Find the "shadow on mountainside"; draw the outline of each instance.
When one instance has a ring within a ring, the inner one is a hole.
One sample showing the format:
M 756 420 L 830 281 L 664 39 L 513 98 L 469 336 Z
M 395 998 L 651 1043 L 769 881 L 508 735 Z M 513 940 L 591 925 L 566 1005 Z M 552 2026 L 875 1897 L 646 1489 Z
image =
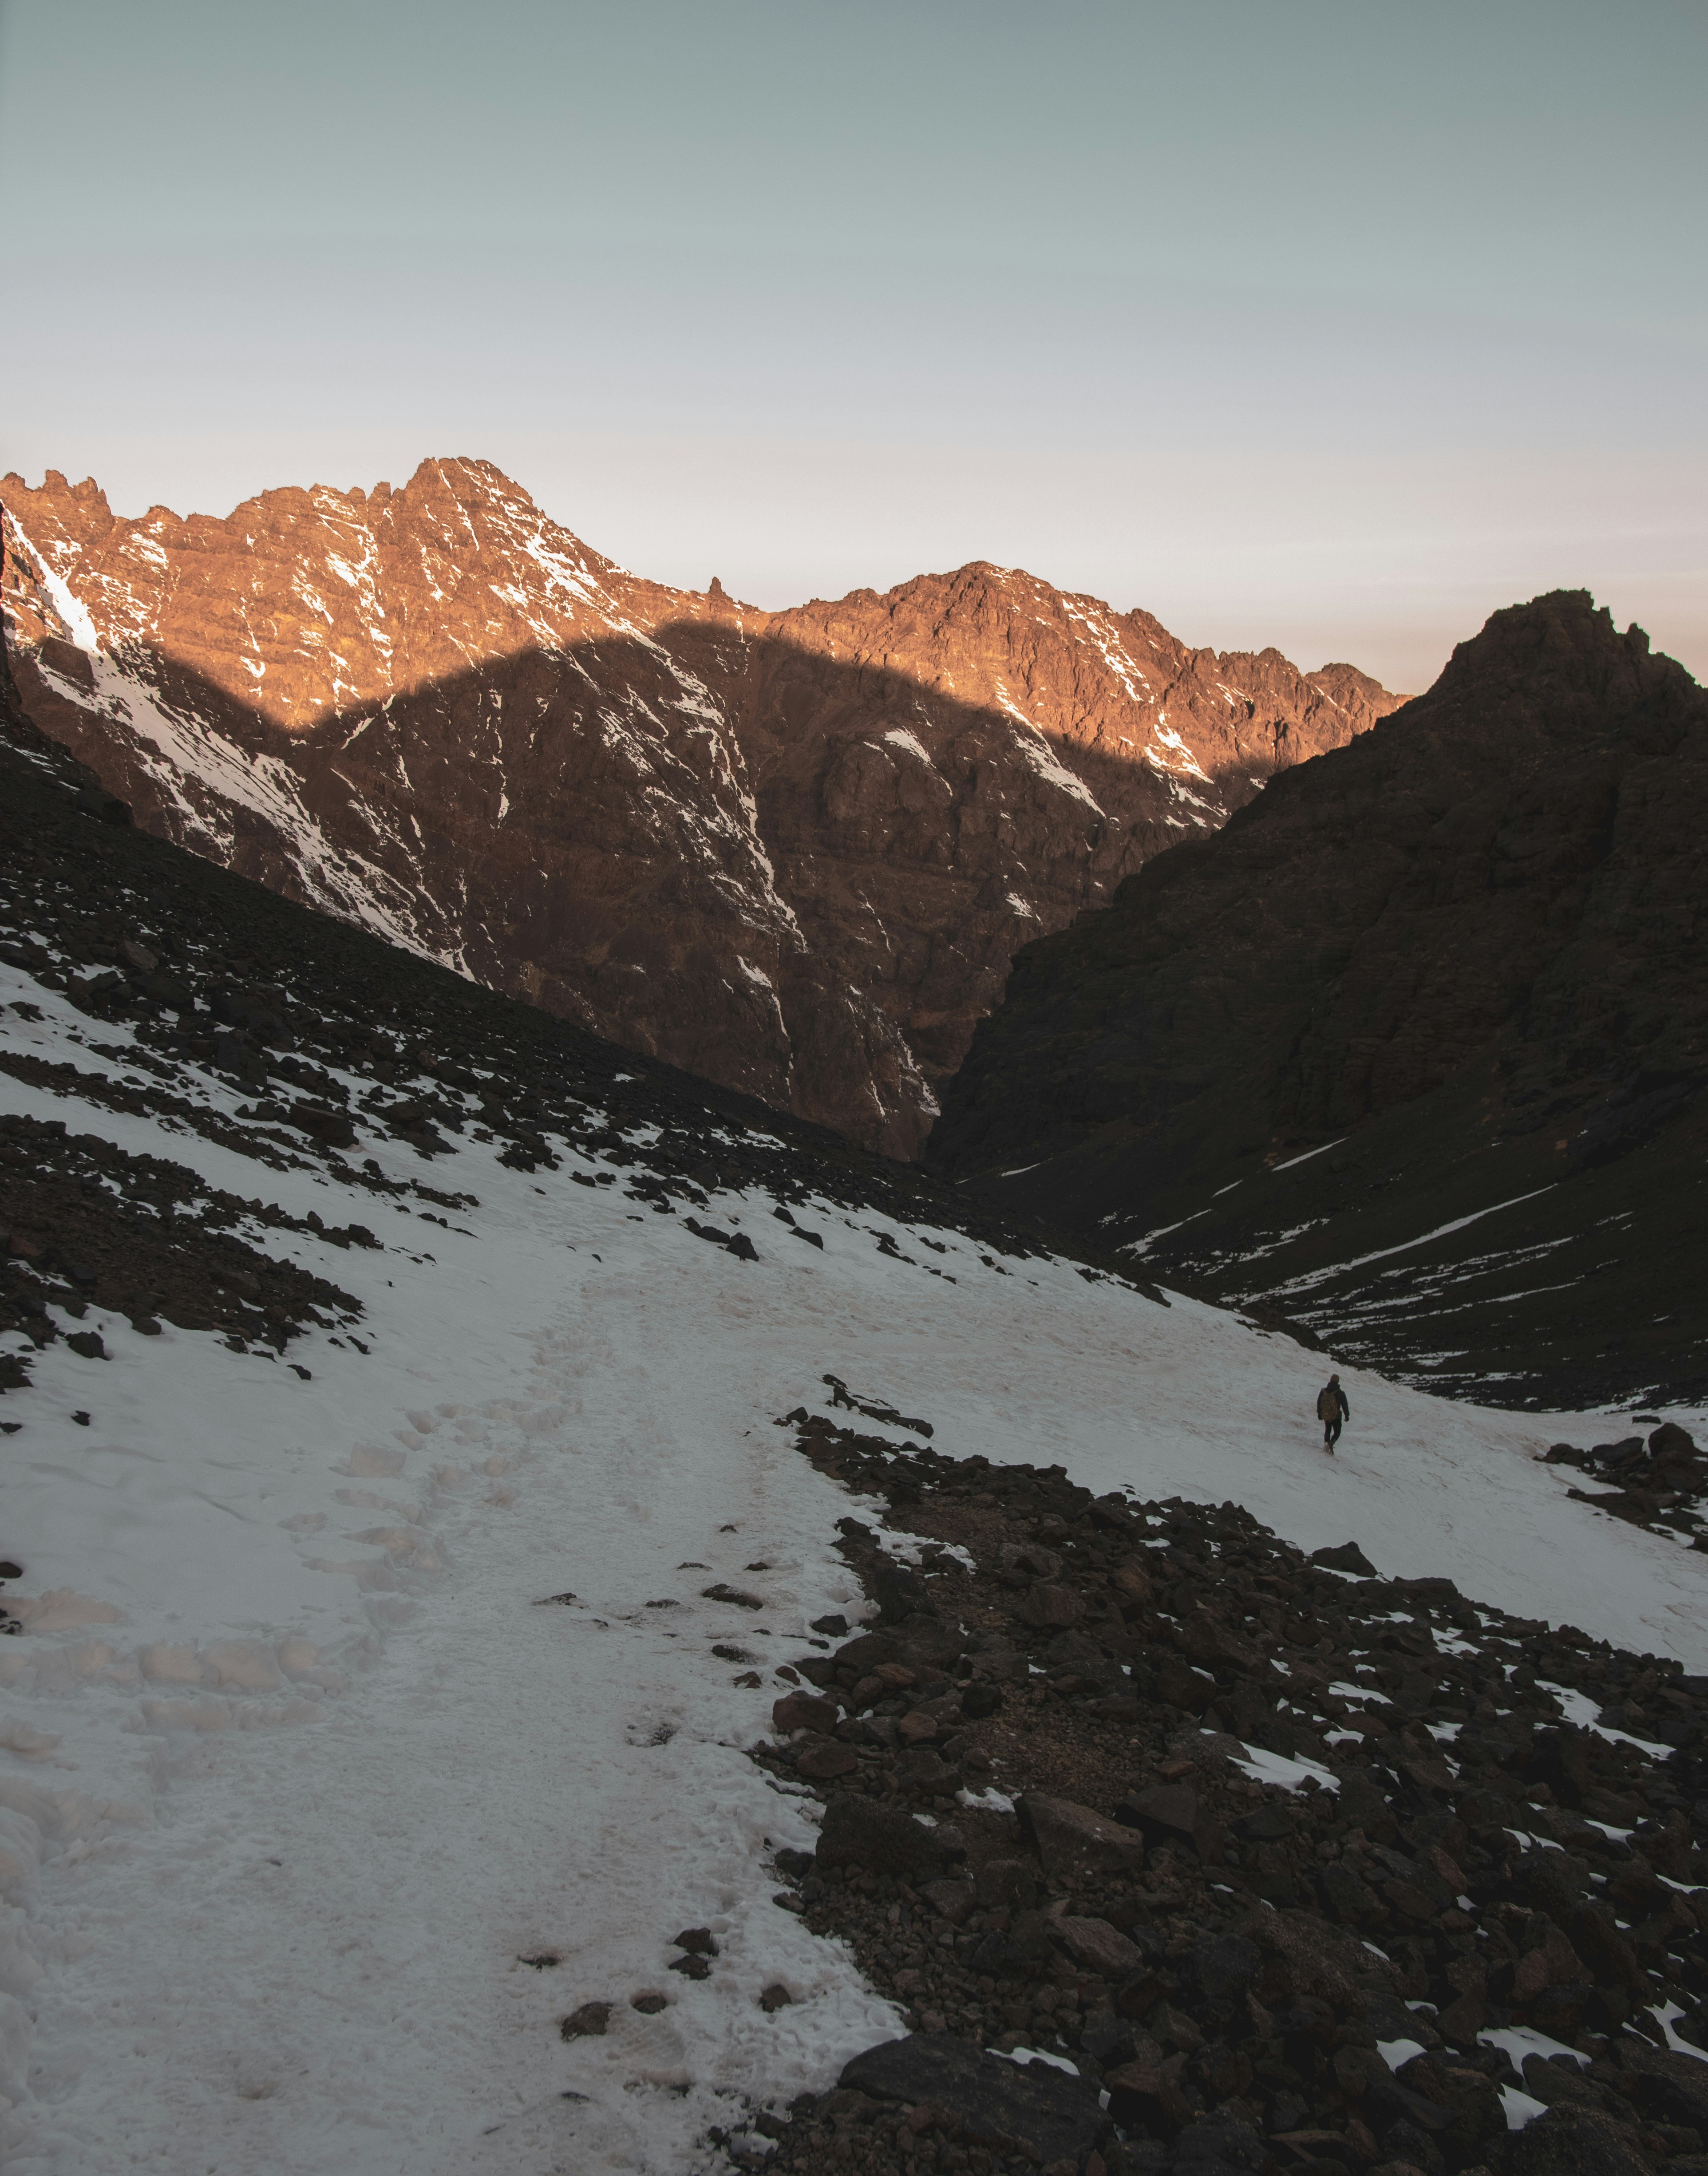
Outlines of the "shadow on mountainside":
M 1408 1373 L 1428 1385 L 1515 1403 L 1708 1395 L 1708 1290 L 1700 1238 L 1708 1195 L 1708 694 L 1635 628 L 1620 635 L 1584 592 L 1561 592 L 1494 615 L 1428 693 L 1354 743 L 1292 774 L 1213 837 L 1173 852 L 1126 883 L 1107 912 L 1036 943 L 1018 958 L 1004 1004 L 980 1025 L 929 1147 L 935 1167 L 987 1200 L 1127 1245 L 1172 1283 L 1300 1319 L 1344 1358 Z
M 892 1156 L 916 1156 L 978 1020 L 1000 998 L 1016 949 L 1104 901 L 1120 879 L 1180 838 L 1221 824 L 1289 754 L 1289 721 L 1252 712 L 1211 775 L 1162 768 L 1178 755 L 1083 746 L 886 667 L 851 662 L 715 619 L 666 623 L 653 639 L 612 637 L 515 652 L 289 732 L 185 663 L 142 649 L 95 657 L 54 637 L 14 654 L 30 715 L 133 807 L 139 824 L 295 899 L 356 921 L 616 1041 L 829 1125 Z

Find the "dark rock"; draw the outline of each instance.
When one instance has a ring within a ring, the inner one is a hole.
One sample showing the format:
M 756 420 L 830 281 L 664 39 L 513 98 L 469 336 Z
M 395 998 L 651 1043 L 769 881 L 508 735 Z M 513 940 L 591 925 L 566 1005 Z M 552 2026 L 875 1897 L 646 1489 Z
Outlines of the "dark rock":
M 841 2071 L 840 2086 L 887 2103 L 929 2106 L 947 2112 L 963 2125 L 966 2140 L 1006 2152 L 1017 2149 L 1039 2164 L 1066 2159 L 1077 2169 L 1107 2129 L 1097 2099 L 1083 2083 L 1050 2066 L 1035 2063 L 1023 2067 L 992 2056 L 946 2035 L 930 2034 L 884 2043 L 854 2058 Z
M 1261 1956 L 1254 1943 L 1236 1934 L 1216 1934 L 1199 1939 L 1188 1953 L 1182 1967 L 1205 2000 L 1212 2004 L 1231 2004 L 1237 2001 L 1255 1982 L 1261 1967 Z
M 793 1757 L 796 1773 L 812 1781 L 829 1781 L 853 1773 L 860 1764 L 852 1747 L 817 1738 L 802 1745 Z
M 976 1871 L 976 1901 L 985 1909 L 1009 1908 L 1030 1911 L 1036 1904 L 1036 1885 L 1034 1869 L 1025 1861 L 998 1858 L 986 1860 Z
M 1363 2007 L 1363 1988 L 1392 1983 L 1392 1970 L 1355 1939 L 1300 1911 L 1266 1911 L 1248 1923 L 1246 1932 L 1261 1950 L 1284 1959 L 1299 1992 L 1319 1995 L 1333 2004 Z
M 895 1624 L 916 1613 L 928 1614 L 932 1609 L 927 1584 L 918 1575 L 902 1565 L 887 1562 L 877 1569 L 871 1580 L 871 1595 L 878 1606 L 881 1622 Z
M 1598 1983 L 1623 1986 L 1640 1994 L 1647 1988 L 1646 1977 L 1629 1941 L 1619 1931 L 1606 1907 L 1574 1900 L 1569 1890 L 1558 1916 L 1567 1939 Z M 1564 1858 L 1564 1853 L 1548 1853 L 1549 1858 Z
M 1708 2061 L 1670 2049 L 1652 2048 L 1628 2035 L 1620 2043 L 1622 2070 L 1637 2083 L 1631 2097 L 1634 2105 L 1647 2116 L 1669 2123 L 1692 2126 L 1708 2136 Z
M 1190 1839 L 1196 1834 L 1201 1818 L 1198 1793 L 1185 1784 L 1153 1784 L 1117 1804 L 1115 1819 L 1122 1824 L 1140 1830 L 1149 1840 Z
M 1575 2106 L 1554 2107 L 1511 2136 L 1506 2162 L 1512 2176 L 1648 2176 L 1648 2165 L 1638 2148 L 1635 2135 L 1600 2110 Z
M 1296 1833 L 1296 1822 L 1278 1803 L 1265 1803 L 1236 1824 L 1237 1836 L 1248 1841 L 1277 1841 L 1292 1838 Z
M 827 1735 L 834 1732 L 841 1713 L 835 1700 L 820 1695 L 797 1690 L 775 1701 L 772 1712 L 773 1727 L 785 1734 L 798 1730 L 807 1730 Z
M 1030 1791 L 1015 1804 L 1021 1825 L 1048 1874 L 1076 1879 L 1104 1873 L 1135 1874 L 1143 1865 L 1145 1844 L 1132 1831 L 1081 1804 Z
M 590 2001 L 582 2005 L 563 2020 L 560 2028 L 561 2037 L 567 2040 L 585 2037 L 602 2037 L 607 2033 L 612 2005 L 604 2001 Z
M 1053 1923 L 1055 1938 L 1064 1953 L 1081 1968 L 1112 1983 L 1119 1981 L 1143 1966 L 1143 1955 L 1133 1942 L 1103 1919 L 1065 1916 Z
M 1175 2148 L 1174 2168 L 1178 2176 L 1212 2176 L 1212 2172 L 1244 2172 L 1249 2176 L 1268 2165 L 1269 2158 L 1262 2141 L 1252 2126 L 1230 2113 L 1216 2110 L 1199 2119 L 1182 2135 Z
M 951 1797 L 961 1788 L 962 1775 L 959 1767 L 943 1760 L 937 1753 L 922 1746 L 901 1754 L 896 1760 L 895 1773 L 898 1785 L 909 1794 L 929 1797 Z
M 815 1857 L 819 1867 L 856 1866 L 878 1873 L 927 1879 L 938 1878 L 948 1860 L 940 1831 L 929 1828 L 905 1812 L 860 1798 L 846 1796 L 832 1798 L 825 1811 Z
M 1170 2137 L 1194 2121 L 1196 2112 L 1175 2080 L 1160 2063 L 1140 2058 L 1105 2072 L 1102 2088 L 1109 2094 L 1109 2114 L 1115 2123 L 1126 2129 L 1140 2130 L 1152 2136 Z
M 1335 1547 L 1320 1548 L 1311 1553 L 1310 1561 L 1331 1569 L 1356 1574 L 1361 1577 L 1370 1578 L 1376 1576 L 1376 1569 L 1357 1543 L 1350 1542 Z
M 1080 1597 L 1070 1588 L 1041 1581 L 1032 1586 L 1019 1603 L 1016 1613 L 1021 1620 L 1036 1629 L 1061 1629 L 1078 1625 L 1085 1617 L 1085 1606 Z
M 1052 1581 L 1058 1575 L 1063 1564 L 1059 1554 L 1035 1542 L 1004 1543 L 998 1552 L 997 1561 L 1003 1570 L 1018 1575 L 1029 1581 Z
M 836 1651 L 833 1659 L 837 1667 L 849 1668 L 858 1678 L 872 1673 L 878 1665 L 897 1660 L 900 1648 L 892 1633 L 873 1632 L 861 1633 Z

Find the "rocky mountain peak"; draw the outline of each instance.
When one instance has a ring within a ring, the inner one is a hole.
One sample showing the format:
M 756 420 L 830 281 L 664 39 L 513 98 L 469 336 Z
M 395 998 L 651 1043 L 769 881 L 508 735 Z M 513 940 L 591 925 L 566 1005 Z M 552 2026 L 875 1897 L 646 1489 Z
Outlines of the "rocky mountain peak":
M 1001 993 L 1015 949 L 1095 904 L 1164 846 L 1216 830 L 1278 771 L 1364 732 L 1397 700 L 1349 666 L 1303 675 L 1281 656 L 1189 650 L 1153 618 L 986 562 L 778 612 L 645 580 L 585 545 L 488 461 L 429 459 L 400 487 L 269 489 L 220 519 L 155 508 L 139 519 L 115 518 L 96 487 L 4 479 L 8 633 L 28 711 L 160 834 L 568 1018 L 901 1156 L 917 1153 L 977 1020 Z
M 1597 607 L 1588 590 L 1558 590 L 1495 612 L 1475 637 L 1457 645 L 1428 699 L 1445 703 L 1497 698 L 1531 709 L 1545 731 L 1550 717 L 1575 737 L 1592 726 L 1595 717 L 1613 732 L 1628 710 L 1656 703 L 1689 703 L 1696 684 L 1676 661 L 1651 652 L 1647 633 L 1634 623 L 1621 634 L 1607 607 Z M 1571 707 L 1565 712 L 1549 708 L 1564 701 Z

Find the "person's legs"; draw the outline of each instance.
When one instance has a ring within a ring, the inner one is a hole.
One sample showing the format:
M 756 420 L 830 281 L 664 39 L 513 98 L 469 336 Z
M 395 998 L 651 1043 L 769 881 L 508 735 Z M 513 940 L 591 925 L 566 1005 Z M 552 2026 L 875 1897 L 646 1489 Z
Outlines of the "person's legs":
M 1341 1419 L 1337 1416 L 1325 1424 L 1325 1447 L 1332 1452 L 1341 1433 L 1342 1423 Z

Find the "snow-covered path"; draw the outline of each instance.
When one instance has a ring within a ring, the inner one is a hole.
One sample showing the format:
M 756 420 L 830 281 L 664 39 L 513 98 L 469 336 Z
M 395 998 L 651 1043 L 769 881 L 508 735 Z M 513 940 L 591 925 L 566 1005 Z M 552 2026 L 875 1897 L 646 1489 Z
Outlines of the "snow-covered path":
M 1189 1301 L 1165 1308 L 1060 1262 L 985 1262 L 971 1243 L 815 1205 L 822 1254 L 791 1238 L 764 1198 L 724 1194 L 708 1214 L 753 1236 L 760 1259 L 745 1263 L 573 1172 L 517 1173 L 470 1140 L 432 1174 L 480 1198 L 449 1230 L 400 1211 L 378 1254 L 289 1240 L 292 1257 L 361 1294 L 370 1357 L 319 1334 L 291 1347 L 313 1377 L 190 1332 L 147 1339 L 101 1317 L 112 1363 L 49 1348 L 4 1404 L 5 1544 L 27 1559 L 28 1633 L 0 1644 L 0 2019 L 13 2168 L 81 2176 L 125 2168 L 235 2176 L 454 2176 L 457 2171 L 684 2171 L 722 2093 L 793 2094 L 894 2025 L 846 1958 L 773 1904 L 764 1847 L 806 1839 L 805 1815 L 741 1753 L 766 1726 L 778 1682 L 743 1689 L 714 1642 L 779 1660 L 851 1591 L 830 1544 L 849 1500 L 799 1459 L 775 1417 L 824 1401 L 826 1370 L 935 1423 L 938 1449 L 1063 1466 L 1091 1486 L 1237 1501 L 1305 1547 L 1356 1538 L 1384 1571 L 1451 1575 L 1470 1595 L 1708 1665 L 1701 1558 L 1567 1500 L 1568 1474 L 1533 1462 L 1555 1423 L 1454 1406 L 1353 1374 L 1353 1425 L 1330 1462 L 1310 1418 L 1320 1362 Z M 247 1194 L 255 1169 L 208 1140 L 0 1078 L 0 1104 L 178 1159 Z M 337 1223 L 374 1215 L 369 1197 L 302 1172 L 266 1178 L 282 1205 Z M 32 986 L 45 1021 L 6 1035 L 90 1065 L 79 1017 Z M 722 1955 L 701 1985 L 666 1971 L 672 1935 L 690 1923 L 712 1927 Z M 563 2043 L 556 2022 L 585 2000 L 614 2002 L 609 2035 Z M 703 1597 L 720 1580 L 764 1597 L 757 1611 Z M 374 1151 L 400 1177 L 421 1167 L 397 1145 Z M 757 1997 L 780 1980 L 794 2000 L 772 2016 Z M 669 1998 L 651 2017 L 628 2005 L 645 1989 Z

